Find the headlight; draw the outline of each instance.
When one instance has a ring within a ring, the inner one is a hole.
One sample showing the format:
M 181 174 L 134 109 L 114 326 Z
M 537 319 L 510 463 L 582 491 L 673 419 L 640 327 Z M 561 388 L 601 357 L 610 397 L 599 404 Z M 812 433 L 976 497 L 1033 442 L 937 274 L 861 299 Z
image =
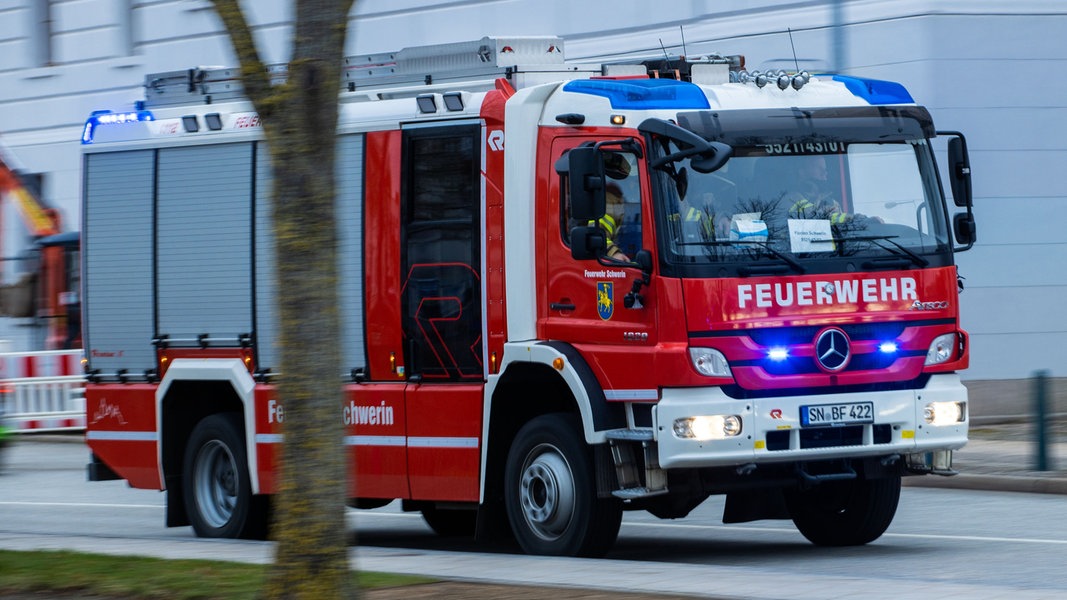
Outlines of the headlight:
M 966 402 L 961 402 L 952 401 L 948 402 L 933 402 L 926 405 L 924 409 L 924 419 L 926 423 L 936 426 L 950 425 L 962 422 L 966 419 Z
M 933 340 L 928 350 L 924 366 L 937 365 L 945 362 L 952 358 L 955 349 L 958 343 L 958 338 L 956 332 L 939 336 Z
M 739 435 L 742 430 L 742 418 L 737 415 L 712 415 L 710 416 L 699 416 L 676 419 L 673 424 L 673 431 L 676 437 L 684 439 L 692 439 L 701 441 L 714 440 L 720 440 Z
M 723 354 L 717 350 L 711 348 L 701 347 L 689 347 L 689 353 L 693 367 L 696 371 L 702 375 L 710 377 L 732 377 L 728 362 Z

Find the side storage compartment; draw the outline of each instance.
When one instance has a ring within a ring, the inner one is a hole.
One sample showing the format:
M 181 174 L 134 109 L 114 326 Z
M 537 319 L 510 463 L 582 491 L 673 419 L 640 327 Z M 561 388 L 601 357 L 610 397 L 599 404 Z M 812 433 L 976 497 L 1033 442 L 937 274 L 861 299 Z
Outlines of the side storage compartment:
M 151 339 L 155 329 L 153 304 L 154 264 L 153 226 L 155 181 L 155 150 L 140 150 L 86 155 L 83 205 L 82 268 L 85 354 L 89 369 L 110 377 L 122 371 L 141 374 L 156 367 Z
M 157 313 L 158 336 L 167 338 L 167 346 L 239 346 L 241 336 L 251 337 L 253 330 L 252 266 L 253 147 L 251 142 L 161 149 L 158 158 L 157 217 L 156 223 Z
M 267 202 L 268 196 L 257 191 L 256 162 L 257 145 L 251 142 L 86 154 L 83 217 L 83 271 L 86 354 L 90 371 L 104 379 L 134 380 L 158 378 L 156 347 L 171 348 L 240 347 L 255 339 L 255 236 L 253 230 L 254 204 Z M 267 314 L 265 327 L 273 328 L 273 314 Z

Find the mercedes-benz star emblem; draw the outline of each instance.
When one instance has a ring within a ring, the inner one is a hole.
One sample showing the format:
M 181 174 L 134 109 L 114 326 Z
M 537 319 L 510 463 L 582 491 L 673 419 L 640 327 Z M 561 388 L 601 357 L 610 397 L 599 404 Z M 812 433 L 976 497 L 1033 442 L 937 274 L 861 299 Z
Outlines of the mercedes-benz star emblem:
M 850 342 L 848 336 L 839 328 L 828 328 L 819 334 L 815 342 L 816 357 L 818 364 L 826 372 L 836 372 L 846 368 L 850 358 Z

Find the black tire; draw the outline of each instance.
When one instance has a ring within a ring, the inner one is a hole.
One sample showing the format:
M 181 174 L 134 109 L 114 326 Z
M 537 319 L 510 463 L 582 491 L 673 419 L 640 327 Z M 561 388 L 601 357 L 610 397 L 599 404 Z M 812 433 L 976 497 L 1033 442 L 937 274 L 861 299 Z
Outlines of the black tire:
M 534 419 L 521 428 L 514 440 L 508 456 L 505 475 L 505 503 L 510 524 L 516 539 L 524 551 L 530 554 L 593 557 L 603 556 L 614 544 L 621 524 L 622 504 L 616 498 L 598 498 L 591 448 L 585 444 L 577 416 L 565 414 L 549 414 Z
M 867 544 L 881 536 L 892 522 L 898 505 L 901 487 L 900 475 L 885 478 L 866 480 L 860 479 L 822 483 L 808 490 L 792 490 L 785 495 L 793 522 L 801 533 L 814 544 L 822 546 L 854 546 Z
M 437 535 L 444 537 L 473 537 L 476 529 L 477 510 L 452 510 L 432 508 L 426 508 L 421 511 L 424 519 Z
M 261 539 L 266 537 L 269 510 L 266 497 L 252 496 L 242 421 L 236 413 L 223 413 L 206 417 L 194 429 L 186 449 L 183 466 L 183 494 L 187 515 L 198 537 Z

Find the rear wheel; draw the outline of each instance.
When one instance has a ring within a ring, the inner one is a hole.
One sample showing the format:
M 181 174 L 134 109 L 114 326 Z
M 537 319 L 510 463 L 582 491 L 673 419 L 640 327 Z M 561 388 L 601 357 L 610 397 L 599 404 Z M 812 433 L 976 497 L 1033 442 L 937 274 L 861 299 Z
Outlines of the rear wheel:
M 867 480 L 859 479 L 823 483 L 805 491 L 795 490 L 786 494 L 787 504 L 793 520 L 799 531 L 812 543 L 824 546 L 849 546 L 866 544 L 880 537 L 892 522 L 898 505 L 901 486 L 900 475 L 884 478 Z
M 578 556 L 603 556 L 615 542 L 621 522 L 622 510 L 621 502 L 616 499 L 598 497 L 591 449 L 583 441 L 579 420 L 573 415 L 551 414 L 539 417 L 526 424 L 517 434 L 508 456 L 505 478 L 505 502 L 510 524 L 517 540 L 525 552 L 532 554 Z
M 267 498 L 252 495 L 241 420 L 234 412 L 208 416 L 198 424 L 189 440 L 184 459 L 183 495 L 188 516 L 196 534 L 201 537 L 240 538 L 264 538 L 267 530 Z

